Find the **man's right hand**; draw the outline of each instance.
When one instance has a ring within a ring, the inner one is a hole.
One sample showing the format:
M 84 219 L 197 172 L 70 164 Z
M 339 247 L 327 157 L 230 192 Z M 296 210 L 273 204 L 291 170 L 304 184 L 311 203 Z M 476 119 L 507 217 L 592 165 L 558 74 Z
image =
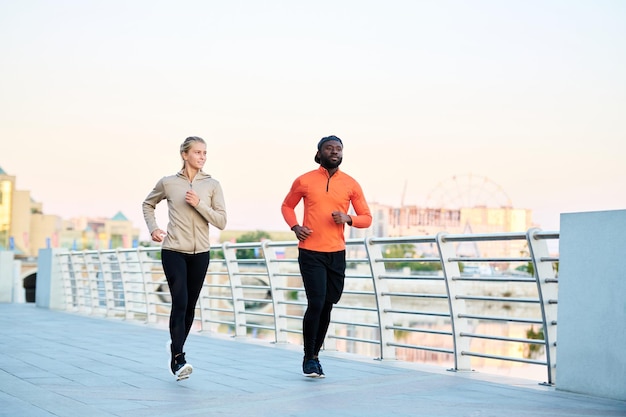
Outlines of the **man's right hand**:
M 303 241 L 307 239 L 311 234 L 313 231 L 307 227 L 305 226 L 301 226 L 297 225 L 292 228 L 298 240 Z

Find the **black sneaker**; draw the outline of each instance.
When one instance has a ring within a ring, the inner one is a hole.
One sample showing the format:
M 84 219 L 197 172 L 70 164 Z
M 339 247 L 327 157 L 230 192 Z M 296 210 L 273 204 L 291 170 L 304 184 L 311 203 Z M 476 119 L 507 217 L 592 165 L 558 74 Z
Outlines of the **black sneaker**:
M 319 378 L 325 378 L 325 375 L 323 371 L 322 367 L 318 358 L 315 358 L 314 361 L 315 361 L 317 365 L 318 375 Z
M 304 359 L 306 360 L 303 360 L 303 372 L 304 376 L 309 377 L 316 378 L 320 376 L 319 373 L 318 362 L 315 361 L 317 360 L 311 359 L 307 359 L 309 360 Z
M 178 381 L 189 378 L 189 377 L 193 371 L 192 365 L 187 363 L 185 359 L 185 353 L 180 353 L 176 355 L 171 354 L 172 358 L 170 362 L 170 369 L 171 373 L 175 376 Z

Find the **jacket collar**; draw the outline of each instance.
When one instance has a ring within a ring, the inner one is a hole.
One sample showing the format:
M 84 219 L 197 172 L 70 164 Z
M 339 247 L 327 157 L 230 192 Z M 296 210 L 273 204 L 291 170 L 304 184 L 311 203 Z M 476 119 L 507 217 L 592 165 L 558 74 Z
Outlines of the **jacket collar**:
M 318 171 L 325 175 L 327 177 L 329 177 L 329 173 L 328 170 L 321 165 L 318 167 Z M 337 171 L 332 175 L 337 175 L 341 172 L 339 167 L 338 169 L 337 167 Z
M 196 174 L 196 176 L 193 181 L 209 178 L 212 176 L 208 174 L 201 170 Z M 188 180 L 184 173 L 184 169 L 181 169 L 176 175 L 181 178 L 185 179 L 187 182 Z

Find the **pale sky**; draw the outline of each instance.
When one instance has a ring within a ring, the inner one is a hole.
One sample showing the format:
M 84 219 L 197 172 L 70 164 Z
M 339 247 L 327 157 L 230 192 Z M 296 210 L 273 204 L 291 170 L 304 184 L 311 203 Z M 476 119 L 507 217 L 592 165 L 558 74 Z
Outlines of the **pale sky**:
M 44 213 L 68 218 L 78 216 L 113 217 L 119 210 L 148 236 L 140 205 L 159 178 L 180 170 L 179 144 L 189 135 L 202 136 L 209 144 L 205 170 L 221 182 L 226 198 L 229 229 L 287 230 L 279 207 L 294 178 L 318 166 L 313 161 L 318 139 L 334 133 L 344 141 L 343 170 L 358 179 L 368 200 L 385 204 L 424 204 L 436 195 L 452 202 L 459 194 L 474 195 L 495 187 L 508 197 L 515 208 L 533 209 L 533 219 L 543 230 L 558 230 L 560 213 L 626 209 L 626 0 L 505 1 L 395 0 L 242 1 L 0 0 L 0 167 L 17 178 L 17 189 L 30 191 L 33 199 L 43 203 Z M 459 192 L 453 177 L 482 179 Z M 160 218 L 165 219 L 165 202 L 160 204 Z

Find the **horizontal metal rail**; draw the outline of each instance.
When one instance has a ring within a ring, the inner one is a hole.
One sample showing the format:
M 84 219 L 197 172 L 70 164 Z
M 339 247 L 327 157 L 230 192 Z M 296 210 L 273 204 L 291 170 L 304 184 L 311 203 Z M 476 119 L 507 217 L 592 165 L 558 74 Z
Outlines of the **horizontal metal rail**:
M 546 242 L 552 240 L 558 243 L 559 233 L 532 229 L 524 233 L 440 234 L 436 236 L 373 237 L 346 240 L 346 272 L 344 293 L 340 302 L 335 305 L 325 347 L 359 353 L 376 348 L 375 356 L 381 359 L 396 359 L 400 352 L 424 352 L 454 363 L 454 370 L 478 369 L 483 359 L 543 366 L 547 377 L 543 383 L 554 384 L 556 375 L 556 314 L 558 275 L 558 254 L 549 252 Z M 197 307 L 196 321 L 202 331 L 230 333 L 239 336 L 262 334 L 278 343 L 300 343 L 304 313 L 307 305 L 297 260 L 297 240 L 213 244 L 211 262 Z M 129 249 L 60 252 L 56 255 L 57 269 L 62 278 L 65 304 L 68 309 L 87 314 L 114 316 L 166 325 L 171 306 L 167 286 L 160 259 L 160 246 Z M 525 356 L 500 354 L 490 343 L 512 343 L 522 345 Z M 460 252 L 468 244 L 476 249 L 472 254 Z

